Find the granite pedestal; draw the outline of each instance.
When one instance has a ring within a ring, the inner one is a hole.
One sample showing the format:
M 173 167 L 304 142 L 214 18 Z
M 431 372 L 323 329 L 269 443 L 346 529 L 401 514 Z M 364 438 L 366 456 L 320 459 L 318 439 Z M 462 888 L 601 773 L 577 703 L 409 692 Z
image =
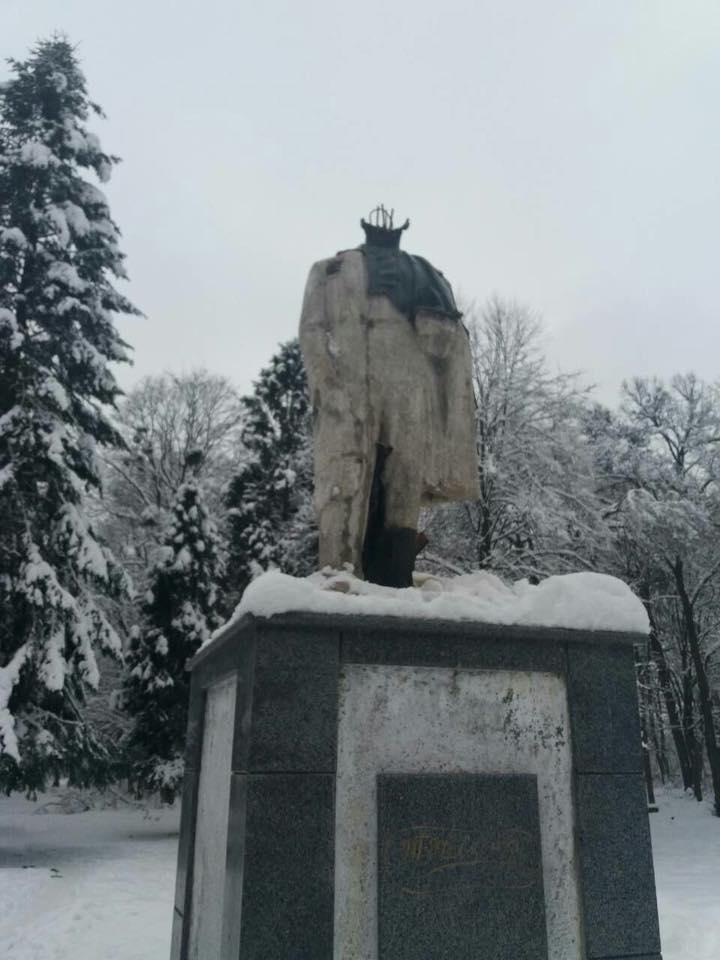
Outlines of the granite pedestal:
M 297 613 L 263 619 L 248 616 L 230 625 L 194 659 L 171 960 L 652 960 L 661 960 L 649 831 L 641 767 L 633 646 L 644 638 L 629 633 L 496 626 L 477 623 Z

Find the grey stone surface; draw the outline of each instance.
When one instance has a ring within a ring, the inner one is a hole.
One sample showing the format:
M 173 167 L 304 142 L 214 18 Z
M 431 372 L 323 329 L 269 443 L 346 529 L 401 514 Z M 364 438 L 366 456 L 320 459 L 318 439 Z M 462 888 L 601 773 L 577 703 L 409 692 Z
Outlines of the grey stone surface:
M 587 960 L 602 958 L 622 958 L 639 955 L 652 955 L 660 952 L 660 945 L 652 855 L 644 784 L 641 775 L 618 774 L 614 775 L 578 775 L 576 792 L 580 873 L 583 898 Z
M 270 626 L 258 626 L 250 731 L 249 754 L 247 764 L 249 772 L 333 772 L 336 764 L 337 694 L 339 665 L 339 634 L 333 630 L 274 629 Z
M 331 960 L 333 949 L 333 869 L 334 779 L 332 775 L 302 774 L 271 774 L 248 776 L 244 877 L 239 960 Z
M 197 677 L 192 675 L 188 709 L 188 721 L 186 732 L 184 758 L 186 770 L 199 770 L 201 759 L 204 714 L 205 692 Z
M 595 647 L 570 643 L 568 650 L 568 693 L 575 769 L 581 773 L 635 773 L 641 771 L 641 746 L 633 648 L 627 646 Z
M 190 660 L 187 665 L 194 677 L 199 677 L 205 668 L 207 662 L 217 660 L 220 655 L 220 651 L 226 649 L 230 651 L 230 655 L 234 657 L 240 635 L 248 631 L 253 632 L 255 619 L 252 615 L 244 615 L 238 619 L 231 619 L 214 632 L 212 640 L 201 647 Z
M 184 950 L 189 929 L 190 907 L 192 892 L 192 875 L 199 775 L 198 770 L 188 769 L 185 774 L 183 781 L 181 816 L 172 929 L 171 960 L 180 960 L 186 956 Z
M 192 898 L 189 937 L 189 959 L 196 960 L 220 956 L 221 949 L 230 795 L 231 763 L 234 729 L 236 677 L 232 675 L 211 685 L 206 693 L 202 756 L 198 789 L 193 866 Z
M 232 675 L 236 676 L 236 691 L 235 696 L 236 710 L 233 746 L 232 770 L 244 771 L 247 767 L 255 651 L 255 618 L 245 618 L 241 621 L 229 625 L 220 641 L 202 649 L 193 661 L 192 677 L 185 751 L 186 768 L 199 768 L 203 733 L 204 701 L 207 689 L 220 680 Z
M 509 638 L 482 637 L 478 639 L 471 637 L 460 637 L 457 642 L 457 652 L 458 666 L 462 668 L 533 671 L 563 674 L 566 668 L 566 660 L 565 651 L 561 643 L 549 641 L 544 642 L 522 636 L 509 642 Z
M 370 631 L 349 629 L 343 632 L 341 658 L 344 663 L 356 663 L 430 666 L 431 665 L 453 667 L 457 665 L 457 647 L 456 638 L 447 632 L 432 636 L 420 631 L 414 631 L 411 627 L 401 631 L 387 627 L 381 623 Z
M 189 668 L 202 687 L 206 687 L 224 676 L 237 671 L 248 644 L 252 644 L 255 633 L 255 617 L 244 617 L 239 620 L 229 622 L 212 642 L 201 648 L 189 664 Z
M 378 873 L 379 895 L 378 954 L 380 960 L 538 960 L 547 960 L 547 951 L 537 787 L 535 776 L 450 774 L 378 775 Z
M 252 714 L 253 692 L 255 673 L 255 663 L 257 642 L 255 632 L 248 635 L 242 635 L 239 642 L 240 646 L 237 665 L 237 681 L 232 760 L 232 771 L 237 772 L 245 772 L 248 768 Z
M 230 808 L 228 824 L 226 867 L 223 906 L 222 938 L 220 960 L 238 960 L 239 955 L 241 914 L 238 906 L 242 901 L 244 875 L 247 798 L 248 777 L 241 774 L 233 774 L 231 778 L 230 791 Z
M 335 960 L 377 960 L 377 821 L 376 774 L 472 773 L 533 774 L 537 777 L 549 960 L 581 960 L 582 950 L 572 794 L 572 774 L 564 678 L 550 674 L 383 665 L 346 664 L 341 681 L 335 835 Z
M 509 644 L 519 641 L 531 641 L 537 644 L 573 643 L 600 646 L 636 645 L 647 640 L 644 635 L 622 631 L 573 629 L 542 626 L 498 624 L 467 620 L 456 620 L 350 613 L 341 615 L 310 611 L 294 611 L 274 615 L 265 619 L 248 614 L 236 623 L 242 627 L 250 621 L 269 626 L 296 629 L 338 629 L 347 638 L 353 631 L 366 634 L 389 633 L 409 633 L 426 636 L 434 636 L 437 640 L 449 634 L 477 639 L 494 639 Z M 195 659 L 213 648 L 211 644 L 198 654 Z
M 342 633 L 341 662 L 354 663 L 459 667 L 484 669 L 533 670 L 564 673 L 566 666 L 565 652 L 562 644 L 551 640 L 540 641 L 521 636 L 511 638 L 492 631 L 460 623 L 431 623 L 435 631 L 429 631 L 426 625 L 404 625 L 398 630 L 398 623 L 389 623 L 387 618 L 381 618 L 371 630 L 347 629 Z
M 620 631 L 586 630 L 532 626 L 518 626 L 467 621 L 352 614 L 334 615 L 309 611 L 294 611 L 263 618 L 248 614 L 225 625 L 217 634 L 214 640 L 199 651 L 189 665 L 195 676 L 225 668 L 225 673 L 237 668 L 237 651 L 253 639 L 256 629 L 284 629 L 323 632 L 338 630 L 344 639 L 343 662 L 384 662 L 374 658 L 368 659 L 367 641 L 372 641 L 377 650 L 376 639 L 399 634 L 434 637 L 436 642 L 449 636 L 470 641 L 472 645 L 481 640 L 492 640 L 506 647 L 522 644 L 535 647 L 574 644 L 601 647 L 632 646 L 646 640 L 642 635 Z

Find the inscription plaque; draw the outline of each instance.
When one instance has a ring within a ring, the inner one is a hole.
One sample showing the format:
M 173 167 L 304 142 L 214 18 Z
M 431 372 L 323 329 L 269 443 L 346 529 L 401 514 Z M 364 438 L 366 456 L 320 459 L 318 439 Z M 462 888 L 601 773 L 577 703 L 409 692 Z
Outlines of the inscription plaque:
M 548 960 L 536 776 L 528 775 L 422 774 L 379 774 L 378 779 L 378 956 L 385 960 Z

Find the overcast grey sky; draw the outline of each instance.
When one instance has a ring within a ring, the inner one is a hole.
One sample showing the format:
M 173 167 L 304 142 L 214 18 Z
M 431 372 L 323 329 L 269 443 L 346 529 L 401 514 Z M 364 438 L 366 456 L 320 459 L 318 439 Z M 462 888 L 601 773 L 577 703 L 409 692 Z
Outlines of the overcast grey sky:
M 720 3 L 716 0 L 307 0 L 0 0 L 0 56 L 23 58 L 32 42 L 59 29 L 78 45 L 91 94 L 109 116 L 98 128 L 105 149 L 124 158 L 107 189 L 114 217 L 123 231 L 133 299 L 148 317 L 121 323 L 122 332 L 135 347 L 136 367 L 119 375 L 126 388 L 144 374 L 206 365 L 246 389 L 279 342 L 295 335 L 305 277 L 312 261 L 362 241 L 358 219 L 380 200 L 413 221 L 403 245 L 439 265 L 462 297 L 482 300 L 492 293 L 522 301 L 544 316 L 548 355 L 555 366 L 585 370 L 607 402 L 614 400 L 623 377 L 694 370 L 710 380 L 720 376 L 720 130 Z

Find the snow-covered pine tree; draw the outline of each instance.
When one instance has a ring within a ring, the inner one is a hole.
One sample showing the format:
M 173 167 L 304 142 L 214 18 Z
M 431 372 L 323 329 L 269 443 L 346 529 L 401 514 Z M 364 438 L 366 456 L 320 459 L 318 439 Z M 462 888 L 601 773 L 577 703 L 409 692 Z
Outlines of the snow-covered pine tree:
M 164 554 L 156 564 L 142 609 L 143 623 L 134 632 L 128 657 L 129 672 L 125 685 L 125 707 L 135 720 L 128 742 L 128 756 L 132 777 L 141 791 L 161 791 L 170 800 L 180 784 L 183 772 L 183 755 L 189 691 L 189 676 L 186 670 L 187 662 L 220 623 L 217 607 L 217 583 L 222 571 L 222 559 L 218 534 L 205 506 L 198 484 L 193 481 L 180 486 L 173 509 L 173 521 L 164 540 Z
M 76 784 L 103 781 L 112 757 L 82 718 L 85 689 L 98 683 L 95 649 L 119 652 L 120 642 L 95 598 L 125 589 L 123 572 L 97 538 L 83 507 L 86 490 L 100 485 L 94 446 L 121 442 L 102 407 L 113 404 L 119 389 L 107 363 L 127 360 L 126 347 L 114 325 L 114 315 L 138 313 L 113 286 L 113 278 L 125 277 L 118 229 L 111 219 L 106 198 L 87 176 L 106 181 L 117 158 L 104 154 L 97 137 L 86 128 L 87 119 L 101 110 L 88 99 L 85 81 L 70 43 L 58 38 L 39 43 L 25 62 L 10 61 L 11 78 L 0 87 L 0 529 L 0 785 L 5 790 L 39 788 L 48 776 L 67 776 Z
M 227 589 L 230 600 L 237 601 L 256 569 L 274 566 L 294 575 L 305 575 L 315 568 L 317 560 L 317 538 L 312 503 L 312 446 L 310 409 L 307 382 L 298 340 L 292 340 L 282 345 L 255 382 L 253 394 L 243 398 L 245 417 L 242 439 L 248 458 L 230 482 L 227 495 L 229 556 Z
M 102 529 L 117 556 L 130 572 L 136 590 L 144 592 L 167 526 L 172 521 L 171 512 L 179 487 L 192 477 L 201 482 L 205 503 L 213 519 L 225 515 L 224 497 L 227 485 L 242 461 L 240 396 L 227 378 L 199 369 L 186 373 L 146 377 L 131 390 L 119 405 L 116 421 L 126 440 L 126 449 L 109 451 L 102 461 L 106 471 Z M 188 451 L 202 452 L 201 463 L 194 468 L 188 462 Z

